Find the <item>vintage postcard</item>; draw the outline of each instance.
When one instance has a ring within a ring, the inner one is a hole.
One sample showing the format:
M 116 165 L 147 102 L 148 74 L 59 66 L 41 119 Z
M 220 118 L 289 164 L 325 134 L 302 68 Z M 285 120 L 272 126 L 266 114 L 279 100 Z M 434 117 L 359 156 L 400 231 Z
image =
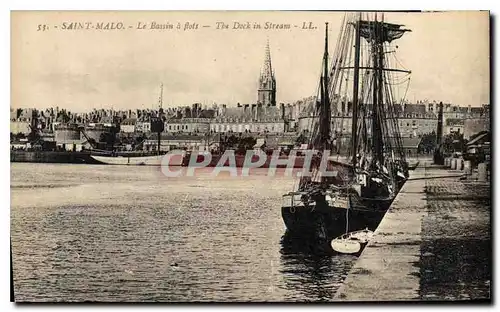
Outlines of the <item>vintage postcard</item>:
M 12 294 L 14 302 L 345 302 L 458 301 L 491 302 L 492 258 L 491 229 L 490 16 L 488 11 L 396 12 L 251 11 L 11 11 L 10 193 Z

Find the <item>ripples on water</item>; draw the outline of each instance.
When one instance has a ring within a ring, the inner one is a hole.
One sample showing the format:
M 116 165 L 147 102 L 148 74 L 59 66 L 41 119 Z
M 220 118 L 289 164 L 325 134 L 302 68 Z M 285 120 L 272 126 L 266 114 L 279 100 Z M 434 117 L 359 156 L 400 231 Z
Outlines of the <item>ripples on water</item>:
M 314 255 L 303 253 L 301 248 L 293 247 L 280 243 L 284 230 L 280 207 L 282 194 L 291 190 L 294 182 L 292 177 L 266 177 L 263 171 L 249 177 L 232 178 L 223 176 L 213 177 L 202 171 L 195 177 L 169 178 L 162 176 L 157 167 L 131 167 L 76 165 L 20 164 L 11 165 L 11 230 L 16 301 L 308 301 L 333 300 L 336 291 L 353 263 L 353 258 L 344 256 Z

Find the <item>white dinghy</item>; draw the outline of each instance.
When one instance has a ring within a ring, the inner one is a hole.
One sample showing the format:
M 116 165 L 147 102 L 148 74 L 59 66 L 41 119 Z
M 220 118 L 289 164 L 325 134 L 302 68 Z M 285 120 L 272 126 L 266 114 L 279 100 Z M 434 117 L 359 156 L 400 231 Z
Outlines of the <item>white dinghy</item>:
M 332 240 L 331 246 L 336 252 L 348 254 L 354 254 L 359 252 L 364 244 L 368 243 L 373 236 L 374 232 L 367 229 L 364 230 L 347 233 L 343 235 Z

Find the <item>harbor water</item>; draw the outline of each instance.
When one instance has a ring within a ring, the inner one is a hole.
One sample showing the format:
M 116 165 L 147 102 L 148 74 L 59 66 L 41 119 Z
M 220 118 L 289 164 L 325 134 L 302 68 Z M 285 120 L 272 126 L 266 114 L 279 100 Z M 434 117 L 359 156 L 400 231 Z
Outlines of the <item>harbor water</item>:
M 267 169 L 258 169 L 247 177 L 212 176 L 209 169 L 198 170 L 194 177 L 166 178 L 158 167 L 12 163 L 11 168 L 11 233 L 15 294 L 16 301 L 293 301 L 331 301 L 355 261 L 354 257 L 311 254 L 295 248 L 286 248 L 281 240 L 285 231 L 280 208 L 282 195 L 291 190 L 295 181 L 293 177 L 282 176 L 267 177 Z

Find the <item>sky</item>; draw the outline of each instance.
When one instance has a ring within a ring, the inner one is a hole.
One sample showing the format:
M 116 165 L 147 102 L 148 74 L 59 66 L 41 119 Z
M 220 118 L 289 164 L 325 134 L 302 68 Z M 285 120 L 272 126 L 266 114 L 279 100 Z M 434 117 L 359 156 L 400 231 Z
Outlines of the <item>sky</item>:
M 282 12 L 278 11 L 216 12 L 103 12 L 12 12 L 11 14 L 11 107 L 58 107 L 81 112 L 97 108 L 129 109 L 157 107 L 161 82 L 164 86 L 163 107 L 190 105 L 196 102 L 209 105 L 214 103 L 232 105 L 238 103 L 255 103 L 257 99 L 258 78 L 264 62 L 266 40 L 270 42 L 272 63 L 277 83 L 277 102 L 289 103 L 316 94 L 324 45 L 324 23 L 329 21 L 330 56 L 333 52 L 344 13 L 338 12 Z M 435 100 L 465 106 L 478 106 L 489 103 L 489 12 L 462 11 L 458 12 L 408 13 L 385 13 L 385 21 L 402 24 L 413 31 L 396 40 L 398 60 L 412 73 L 407 95 L 408 100 Z M 126 29 L 114 30 L 80 29 L 76 30 L 62 29 L 71 22 L 112 23 L 122 22 Z M 232 29 L 234 22 L 266 25 L 266 22 L 291 25 L 291 29 Z M 173 24 L 174 29 L 160 30 L 149 29 L 152 22 Z M 198 29 L 183 30 L 186 22 L 198 24 Z M 229 29 L 215 29 L 218 21 L 229 25 Z M 301 29 L 303 23 L 311 23 L 315 29 Z M 136 29 L 138 23 L 146 24 L 148 29 Z M 49 27 L 44 32 L 38 25 Z M 181 30 L 176 29 L 177 23 L 181 23 Z

